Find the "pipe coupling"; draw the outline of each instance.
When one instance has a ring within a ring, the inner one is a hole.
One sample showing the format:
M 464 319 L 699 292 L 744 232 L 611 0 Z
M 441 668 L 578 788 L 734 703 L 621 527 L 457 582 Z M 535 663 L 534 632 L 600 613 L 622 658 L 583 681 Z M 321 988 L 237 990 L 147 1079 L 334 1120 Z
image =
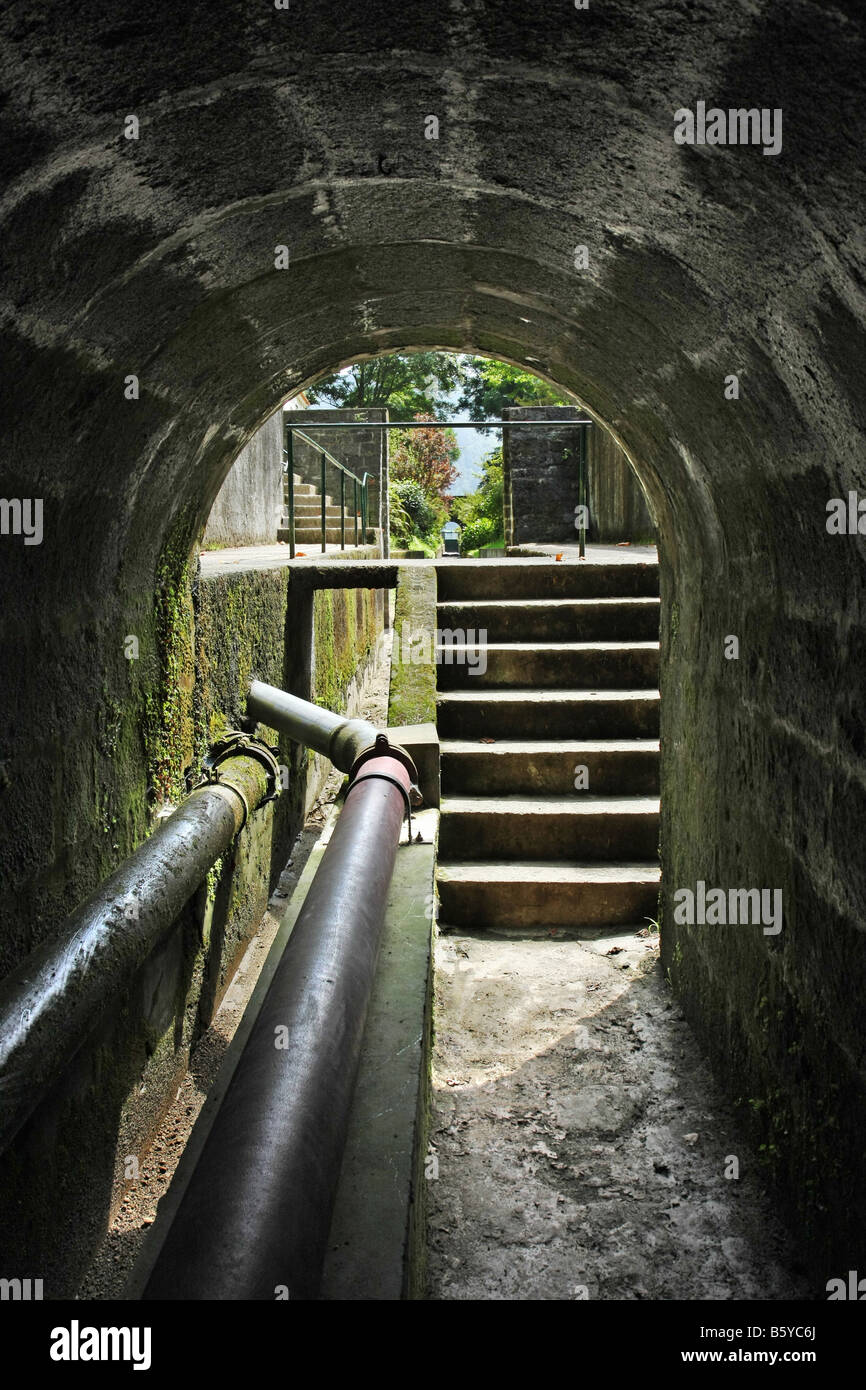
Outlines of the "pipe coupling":
M 220 766 L 233 757 L 244 756 L 252 758 L 264 766 L 268 776 L 267 791 L 258 804 L 262 806 L 279 795 L 281 788 L 280 768 L 277 759 L 278 748 L 272 748 L 261 740 L 241 731 L 231 730 L 220 740 L 214 744 L 202 762 L 202 776 L 198 786 L 215 785 L 225 786 L 236 794 L 241 800 L 244 810 L 243 829 L 249 818 L 249 806 L 244 792 L 233 780 L 220 775 Z

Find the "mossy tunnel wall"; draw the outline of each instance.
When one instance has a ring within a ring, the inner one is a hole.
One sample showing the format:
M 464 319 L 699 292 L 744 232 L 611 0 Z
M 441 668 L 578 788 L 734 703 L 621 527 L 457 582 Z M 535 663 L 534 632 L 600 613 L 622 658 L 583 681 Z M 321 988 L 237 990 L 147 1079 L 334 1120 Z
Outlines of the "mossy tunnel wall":
M 286 396 L 351 359 L 407 346 L 486 352 L 527 366 L 574 393 L 621 442 L 644 483 L 658 526 L 662 569 L 663 947 L 665 963 L 699 1034 L 757 1123 L 772 1177 L 827 1277 L 850 1266 L 864 1229 L 864 933 L 864 541 L 825 531 L 826 501 L 864 485 L 862 159 L 850 122 L 862 107 L 864 15 L 851 0 L 825 7 L 606 0 L 585 10 L 549 0 L 525 8 L 506 1 L 288 8 L 157 0 L 130 20 L 96 0 L 50 10 L 11 0 L 3 15 L 3 358 L 3 496 L 43 500 L 42 544 L 0 537 L 4 612 L 2 893 L 6 965 L 37 944 L 148 830 L 148 797 L 175 792 L 209 723 L 195 710 L 196 664 L 219 658 L 189 646 L 189 555 L 234 456 Z M 777 938 L 754 927 L 677 927 L 671 895 L 697 883 L 783 889 L 786 920 Z M 674 111 L 696 103 L 783 110 L 783 150 L 675 144 Z M 728 634 L 740 637 L 739 660 L 723 657 Z M 428 115 L 439 117 L 438 140 L 424 138 Z M 137 662 L 124 656 L 129 634 L 141 644 Z M 108 1061 L 103 1083 L 124 1092 Z

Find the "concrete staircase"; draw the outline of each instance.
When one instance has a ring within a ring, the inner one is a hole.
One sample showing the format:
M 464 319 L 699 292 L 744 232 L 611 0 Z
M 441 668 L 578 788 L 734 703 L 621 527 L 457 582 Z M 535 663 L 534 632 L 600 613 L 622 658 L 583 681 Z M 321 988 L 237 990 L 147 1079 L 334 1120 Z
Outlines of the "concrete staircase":
M 311 484 L 304 482 L 299 474 L 294 474 L 295 541 L 298 546 L 321 544 L 321 493 Z M 326 494 L 326 543 L 340 544 L 341 536 L 340 523 L 341 515 L 339 503 Z M 353 489 L 347 485 L 345 532 L 346 547 L 355 543 L 355 519 L 352 512 L 353 498 Z M 288 481 L 284 479 L 284 513 L 281 519 L 277 539 L 286 542 L 290 541 L 288 506 Z M 376 532 L 368 526 L 367 543 L 375 543 Z M 359 514 L 358 519 L 358 530 L 359 544 L 365 544 Z
M 437 671 L 442 793 L 438 864 L 439 913 L 443 925 L 514 930 L 595 928 L 640 923 L 656 914 L 659 874 L 657 853 L 659 808 L 658 565 L 484 560 L 438 564 L 438 626 L 443 633 L 487 630 L 486 669 L 482 674 L 472 643 L 443 642 Z M 588 769 L 588 789 L 575 790 L 576 768 Z

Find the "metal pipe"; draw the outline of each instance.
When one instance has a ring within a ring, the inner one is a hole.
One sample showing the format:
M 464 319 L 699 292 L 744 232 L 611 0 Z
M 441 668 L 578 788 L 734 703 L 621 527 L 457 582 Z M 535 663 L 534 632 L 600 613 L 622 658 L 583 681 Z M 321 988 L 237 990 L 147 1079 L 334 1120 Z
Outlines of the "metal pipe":
M 379 732 L 374 725 L 363 719 L 348 719 L 265 683 L 253 680 L 250 684 L 247 697 L 247 713 L 269 728 L 285 733 L 292 739 L 325 755 L 341 772 L 351 772 L 359 756 L 374 747 Z
M 0 1150 L 11 1141 L 68 1062 L 95 1029 L 106 1009 L 126 990 L 132 978 L 175 921 L 216 860 L 243 827 L 249 810 L 257 807 L 278 784 L 278 768 L 269 750 L 246 738 L 253 752 L 230 757 L 220 763 L 217 781 L 198 787 L 66 922 L 57 937 L 34 951 L 0 985 Z
M 409 787 L 409 773 L 401 760 L 386 754 L 364 762 L 348 791 L 344 806 L 188 1186 L 144 1290 L 146 1300 L 261 1300 L 314 1298 L 318 1292 L 341 1165 L 370 992 L 375 974 L 385 908 Z

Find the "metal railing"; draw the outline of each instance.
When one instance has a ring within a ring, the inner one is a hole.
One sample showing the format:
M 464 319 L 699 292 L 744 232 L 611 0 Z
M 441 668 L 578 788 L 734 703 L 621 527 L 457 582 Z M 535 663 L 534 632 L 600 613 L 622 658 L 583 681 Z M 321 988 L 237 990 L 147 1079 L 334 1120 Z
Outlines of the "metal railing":
M 403 430 L 436 428 L 459 429 L 523 429 L 554 428 L 558 430 L 573 428 L 578 430 L 577 479 L 580 514 L 578 530 L 579 556 L 585 558 L 589 496 L 587 431 L 594 421 L 587 418 L 565 419 L 468 421 L 451 419 L 427 421 L 339 421 L 315 422 L 309 427 L 328 430 L 353 429 Z M 291 437 L 296 433 L 322 455 L 321 476 L 322 498 L 322 551 L 326 551 L 325 461 L 329 461 L 340 470 L 341 500 L 341 548 L 345 549 L 345 477 L 353 478 L 355 486 L 355 544 L 358 545 L 358 488 L 361 487 L 362 533 L 366 542 L 367 522 L 367 481 L 372 475 L 366 472 L 361 480 L 300 429 L 287 425 L 288 491 L 290 545 L 290 557 L 295 556 L 293 454 Z
M 366 471 L 359 477 L 339 461 L 324 447 L 309 437 L 306 432 L 292 425 L 286 424 L 286 442 L 285 453 L 287 473 L 286 502 L 287 500 L 290 558 L 294 558 L 296 553 L 294 478 L 294 435 L 298 437 L 321 455 L 320 485 L 321 489 L 321 549 L 324 554 L 327 548 L 328 510 L 326 468 L 327 462 L 338 470 L 340 485 L 340 548 L 344 551 L 346 543 L 346 478 L 351 479 L 353 486 L 354 545 L 359 546 L 359 528 L 362 537 L 361 544 L 366 544 L 368 524 L 368 482 L 372 475 Z

